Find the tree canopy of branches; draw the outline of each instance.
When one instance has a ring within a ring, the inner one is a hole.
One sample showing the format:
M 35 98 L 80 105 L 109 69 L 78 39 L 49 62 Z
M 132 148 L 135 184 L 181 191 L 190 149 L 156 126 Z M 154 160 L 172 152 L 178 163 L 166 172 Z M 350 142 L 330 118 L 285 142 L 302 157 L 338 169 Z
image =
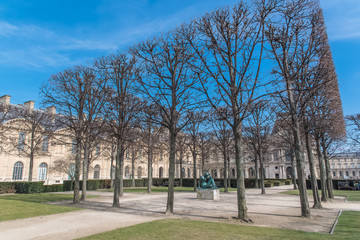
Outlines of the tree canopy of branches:
M 74 141 L 76 144 L 75 171 L 74 196 L 73 203 L 79 203 L 79 184 L 81 164 L 83 163 L 83 200 L 86 200 L 86 183 L 90 149 L 89 135 L 95 119 L 101 115 L 100 109 L 104 106 L 103 95 L 106 82 L 105 80 L 97 77 L 97 73 L 92 68 L 83 66 L 76 66 L 54 75 L 40 88 L 44 105 L 56 106 L 58 111 L 62 115 L 59 119 L 59 124 L 68 128 L 74 136 Z M 84 153 L 84 161 L 82 162 L 82 153 Z
M 133 53 L 141 60 L 144 71 L 140 82 L 142 95 L 145 99 L 152 103 L 159 113 L 159 118 L 154 120 L 169 131 L 170 146 L 169 163 L 169 182 L 166 214 L 173 214 L 174 194 L 175 155 L 176 153 L 176 139 L 177 135 L 187 124 L 190 119 L 192 119 L 193 111 L 198 101 L 194 99 L 195 95 L 192 89 L 197 82 L 196 78 L 191 69 L 192 62 L 194 61 L 193 54 L 189 45 L 178 31 L 174 31 L 141 43 L 133 48 Z

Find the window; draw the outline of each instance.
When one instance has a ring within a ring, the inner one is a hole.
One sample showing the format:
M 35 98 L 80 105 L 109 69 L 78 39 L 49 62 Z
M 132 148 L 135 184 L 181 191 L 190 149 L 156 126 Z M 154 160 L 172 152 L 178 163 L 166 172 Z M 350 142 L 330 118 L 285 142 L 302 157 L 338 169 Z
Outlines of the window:
M 129 178 L 130 176 L 129 166 L 126 166 L 125 169 L 125 178 Z
M 159 178 L 163 178 L 163 167 L 160 167 L 159 170 Z
M 18 145 L 18 149 L 20 150 L 24 150 L 25 139 L 26 135 L 24 132 L 20 132 L 19 134 Z
M 23 167 L 23 163 L 21 162 L 17 162 L 14 164 L 13 175 L 12 180 L 21 180 L 22 178 Z
M 47 174 L 47 164 L 45 163 L 41 163 L 39 166 L 39 170 L 38 179 L 43 181 L 46 180 Z
M 142 177 L 142 167 L 139 166 L 137 172 L 137 177 L 140 178 Z
M 343 177 L 342 171 L 339 172 L 340 177 Z
M 334 170 L 333 172 L 333 176 L 335 177 L 336 176 L 336 172 Z
M 232 176 L 235 177 L 235 168 L 233 168 L 232 171 Z
M 285 152 L 285 156 L 286 162 L 291 162 L 291 151 L 290 150 L 286 150 Z
M 346 175 L 348 178 L 349 175 L 349 171 L 346 171 Z
M 278 161 L 278 156 L 277 152 L 274 152 L 273 155 L 273 159 L 274 161 Z
M 72 152 L 73 154 L 76 153 L 77 149 L 77 144 L 76 139 L 73 139 L 72 142 L 71 154 Z
M 191 178 L 191 171 L 189 167 L 188 170 L 188 178 Z
M 99 156 L 100 154 L 100 144 L 97 144 L 96 147 L 96 156 Z
M 181 177 L 184 178 L 185 176 L 185 168 L 182 168 L 181 173 Z
M 352 176 L 356 177 L 354 176 L 356 176 L 356 172 L 354 171 L 352 171 Z
M 42 149 L 43 152 L 48 152 L 49 137 L 50 136 L 43 136 L 43 140 Z
M 94 168 L 94 173 L 93 178 L 95 179 L 99 179 L 100 177 L 100 166 L 98 165 L 97 164 Z

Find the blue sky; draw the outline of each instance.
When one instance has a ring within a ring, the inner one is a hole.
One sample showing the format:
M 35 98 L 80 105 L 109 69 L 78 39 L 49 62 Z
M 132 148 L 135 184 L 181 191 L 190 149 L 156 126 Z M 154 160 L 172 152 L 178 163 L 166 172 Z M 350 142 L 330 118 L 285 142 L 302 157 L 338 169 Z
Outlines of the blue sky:
M 217 7 L 234 4 L 236 0 L 112 0 L 23 0 L 1 0 L 0 6 L 0 95 L 12 95 L 11 102 L 19 104 L 29 100 L 39 101 L 39 88 L 42 82 L 47 80 L 51 75 L 76 64 L 85 64 L 98 57 L 110 54 L 121 48 L 146 39 L 156 33 L 167 31 L 175 26 L 200 15 Z M 336 67 L 339 79 L 341 95 L 345 114 L 360 113 L 360 49 L 360 0 L 320 0 L 323 8 Z

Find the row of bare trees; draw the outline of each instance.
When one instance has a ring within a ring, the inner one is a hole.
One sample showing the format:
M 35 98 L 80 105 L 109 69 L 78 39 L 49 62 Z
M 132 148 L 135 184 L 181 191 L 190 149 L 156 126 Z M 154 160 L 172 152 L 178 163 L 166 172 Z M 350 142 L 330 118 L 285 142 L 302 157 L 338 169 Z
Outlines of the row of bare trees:
M 256 161 L 256 176 L 260 164 L 260 185 L 264 194 L 264 156 L 270 145 L 269 137 L 271 132 L 269 122 L 274 120 L 274 108 L 283 113 L 276 116 L 282 116 L 291 139 L 289 148 L 295 157 L 298 185 L 300 193 L 302 217 L 310 217 L 310 211 L 306 190 L 304 165 L 307 152 L 313 179 L 315 179 L 311 140 L 316 139 L 317 153 L 320 160 L 322 181 L 327 181 L 327 187 L 331 189 L 331 177 L 326 154 L 331 142 L 342 137 L 343 123 L 338 87 L 322 13 L 317 0 L 257 0 L 253 1 L 241 1 L 230 8 L 220 8 L 173 30 L 135 45 L 112 56 L 100 58 L 88 66 L 77 66 L 54 75 L 41 89 L 45 105 L 55 105 L 62 115 L 62 123 L 71 129 L 77 144 L 74 198 L 74 203 L 79 202 L 79 180 L 81 165 L 83 163 L 83 200 L 86 200 L 86 177 L 88 173 L 89 157 L 93 137 L 105 136 L 114 140 L 116 169 L 113 207 L 120 207 L 119 197 L 123 195 L 123 171 L 125 151 L 139 139 L 138 132 L 144 137 L 148 161 L 149 193 L 151 182 L 153 151 L 161 131 L 168 134 L 169 184 L 166 214 L 174 213 L 174 182 L 177 151 L 181 162 L 185 158 L 178 145 L 187 144 L 191 152 L 194 166 L 194 187 L 196 183 L 197 156 L 201 156 L 202 168 L 208 152 L 206 145 L 209 138 L 199 136 L 205 132 L 203 109 L 212 109 L 213 128 L 224 160 L 225 187 L 228 188 L 229 163 L 231 156 L 235 157 L 237 182 L 238 218 L 245 221 L 251 221 L 247 215 L 244 168 L 245 160 L 245 147 L 251 150 Z M 181 133 L 186 133 L 190 138 L 181 144 Z M 313 180 L 313 189 L 318 188 Z

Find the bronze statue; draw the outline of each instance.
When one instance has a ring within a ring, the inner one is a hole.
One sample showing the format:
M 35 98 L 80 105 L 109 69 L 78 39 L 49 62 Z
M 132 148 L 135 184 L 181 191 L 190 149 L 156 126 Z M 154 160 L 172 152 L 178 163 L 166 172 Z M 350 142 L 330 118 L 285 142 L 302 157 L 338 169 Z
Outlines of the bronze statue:
M 202 189 L 217 189 L 217 188 L 213 179 L 210 173 L 209 172 L 205 172 L 203 176 L 200 177 L 199 182 L 199 188 Z

